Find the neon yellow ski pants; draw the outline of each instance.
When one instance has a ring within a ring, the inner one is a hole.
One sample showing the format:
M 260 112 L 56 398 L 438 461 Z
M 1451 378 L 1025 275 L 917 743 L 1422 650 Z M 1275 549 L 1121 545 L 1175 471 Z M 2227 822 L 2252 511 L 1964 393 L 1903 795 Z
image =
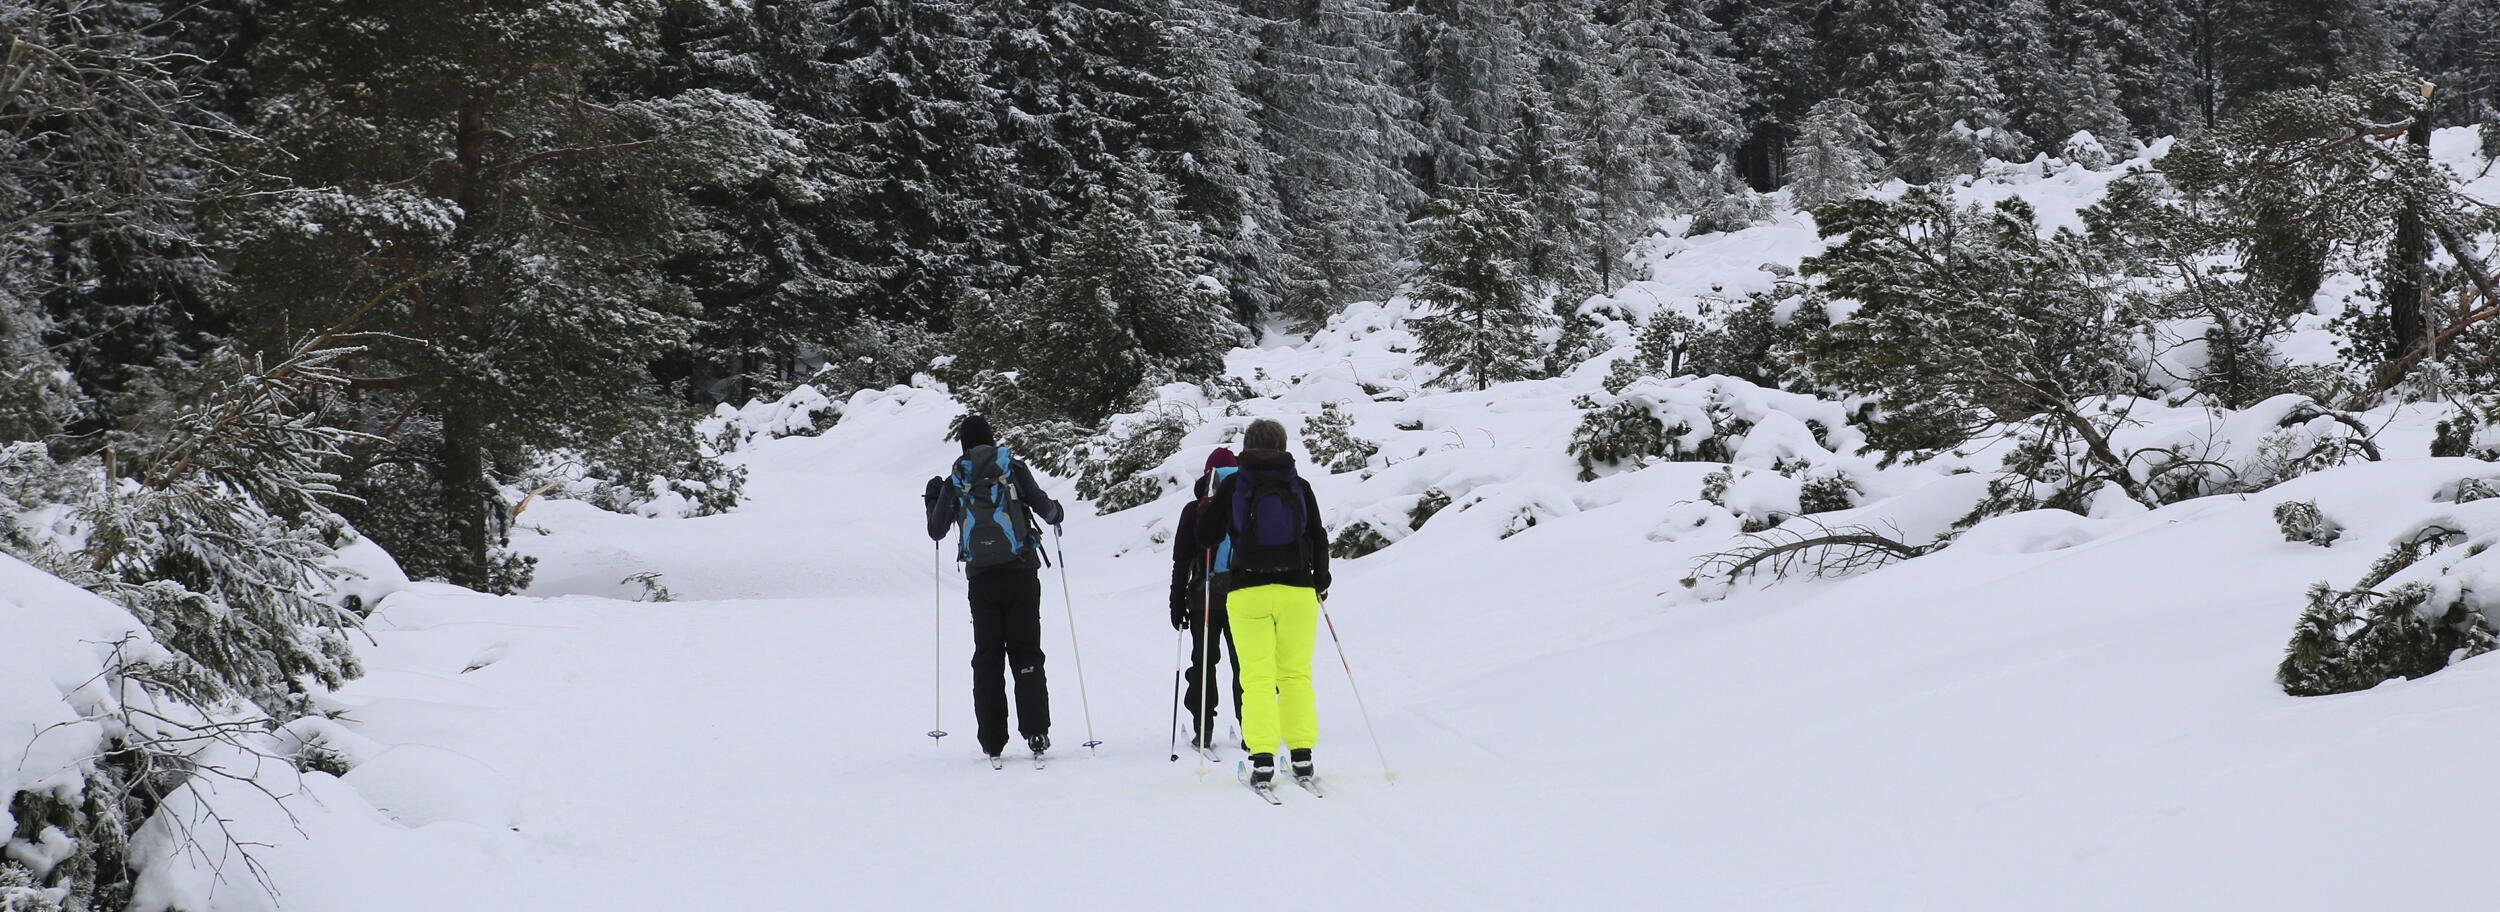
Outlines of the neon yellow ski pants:
M 1312 588 L 1270 584 L 1232 591 L 1227 597 L 1230 630 L 1235 644 L 1243 697 L 1240 709 L 1244 739 L 1250 753 L 1276 753 L 1280 739 L 1289 750 L 1314 747 L 1318 731 L 1311 673 L 1319 611 L 1317 592 Z

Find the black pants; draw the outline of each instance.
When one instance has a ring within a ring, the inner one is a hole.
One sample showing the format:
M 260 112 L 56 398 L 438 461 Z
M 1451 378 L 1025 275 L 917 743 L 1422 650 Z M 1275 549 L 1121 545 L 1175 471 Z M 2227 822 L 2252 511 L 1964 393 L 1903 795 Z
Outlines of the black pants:
M 970 577 L 968 588 L 974 634 L 973 673 L 973 699 L 979 744 L 986 755 L 1000 753 L 1008 741 L 1006 679 L 1012 670 L 1018 732 L 1028 739 L 1048 733 L 1050 720 L 1039 615 L 1041 586 L 1035 568 L 995 568 Z
M 1211 634 L 1221 639 L 1229 667 L 1232 698 L 1230 702 L 1238 726 L 1241 710 L 1242 692 L 1238 657 L 1230 634 L 1225 607 L 1221 602 L 1222 593 L 1218 591 L 1216 603 L 1211 606 L 1212 624 L 1201 623 L 1202 618 L 1192 616 L 1189 666 L 1185 676 L 1186 687 L 1183 699 L 1193 723 L 1194 741 L 1199 747 L 1212 746 L 1213 706 L 1203 700 L 1202 684 L 1215 658 L 1208 653 L 1207 637 Z

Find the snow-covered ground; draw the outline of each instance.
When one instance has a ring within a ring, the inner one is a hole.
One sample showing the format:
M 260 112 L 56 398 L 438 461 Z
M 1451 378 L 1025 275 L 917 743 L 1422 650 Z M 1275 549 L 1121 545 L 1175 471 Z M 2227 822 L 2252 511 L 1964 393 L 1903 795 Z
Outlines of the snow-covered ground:
M 1177 638 L 1164 621 L 1169 529 L 1182 495 L 1106 517 L 1075 503 L 1065 529 L 1066 589 L 1047 576 L 1043 615 L 1058 746 L 1048 770 L 988 768 L 972 743 L 963 581 L 921 530 L 918 493 L 956 455 L 943 430 L 961 407 L 933 388 L 859 393 L 821 437 L 758 438 L 735 456 L 753 473 L 738 511 L 694 520 L 625 516 L 558 499 L 530 505 L 514 542 L 543 561 L 528 596 L 497 598 L 426 584 L 392 593 L 372 619 L 367 676 L 324 700 L 338 720 L 298 724 L 354 765 L 346 775 L 285 775 L 286 809 L 246 794 L 220 798 L 293 910 L 1130 908 L 1887 910 L 2492 908 L 2500 843 L 2500 655 L 2347 696 L 2291 699 L 2271 679 L 2310 583 L 2349 584 L 2461 477 L 2500 476 L 2489 462 L 2425 459 L 2426 417 L 2391 413 L 2387 461 L 2333 469 L 2248 496 L 2208 497 L 2157 510 L 2014 514 L 1982 524 L 1939 553 L 1842 580 L 1681 584 L 1700 557 L 1732 543 L 1737 517 L 1698 498 L 1709 463 L 1616 468 L 1585 484 L 1563 447 L 1603 369 L 1478 393 L 1426 390 L 1395 304 L 1358 305 L 1325 332 L 1235 352 L 1228 367 L 1261 394 L 1234 413 L 1168 388 L 1165 403 L 1205 420 L 1157 474 L 1180 479 L 1254 416 L 1300 421 L 1335 402 L 1381 450 L 1367 471 L 1313 478 L 1331 526 L 1374 522 L 1395 544 L 1338 566 L 1329 610 L 1378 731 L 1383 766 L 1324 630 L 1317 664 L 1325 800 L 1288 788 L 1273 808 L 1242 792 L 1230 769 L 1167 759 Z M 1819 447 L 1801 421 L 1829 403 L 1679 379 L 1649 391 L 1664 400 L 1713 394 L 1752 423 L 1729 500 L 1794 498 L 1768 465 L 1799 456 L 1859 473 L 1865 502 L 1849 515 L 1924 540 L 1978 500 L 1986 477 L 1872 463 Z M 1616 304 L 1635 314 L 1769 282 L 1753 265 L 1812 253 L 1811 224 L 1790 216 L 1750 231 L 1674 242 Z M 258 910 L 272 900 L 232 869 L 224 883 L 166 866 L 150 880 L 149 908 Z M 1973 198 L 2014 185 L 2060 225 L 2106 173 L 2023 165 Z M 95 641 L 125 629 L 74 591 L 18 595 L 22 566 L 0 566 L 0 611 L 78 602 L 53 639 Z M 2272 507 L 2312 499 L 2346 531 L 2331 549 L 2283 541 Z M 2231 421 L 2148 407 L 2139 435 L 2227 435 Z M 1412 530 L 1407 511 L 1432 488 L 1454 503 Z M 678 600 L 636 603 L 648 572 Z M 8 720 L 61 714 L 7 704 Z M 67 664 L 41 686 L 73 685 Z
M 1674 581 L 1723 535 L 1660 542 L 1648 534 L 1692 492 L 1701 465 L 1661 464 L 1561 495 L 1589 504 L 1512 536 L 1452 511 L 1380 554 L 1344 563 L 1330 605 L 1397 780 L 1389 783 L 1326 643 L 1318 676 L 1328 799 L 1288 790 L 1276 809 L 1166 753 L 1175 637 L 1162 618 L 1167 555 L 1133 541 L 1179 502 L 1068 522 L 1067 556 L 1098 754 L 1082 750 L 1087 718 L 1056 580 L 1044 600 L 1059 758 L 1046 769 L 989 770 L 970 742 L 962 584 L 919 531 L 919 483 L 948 463 L 943 395 L 865 393 L 825 436 L 764 441 L 750 451 L 752 505 L 694 521 L 629 518 L 557 501 L 525 513 L 522 546 L 545 559 L 537 598 L 493 598 L 425 585 L 394 594 L 374 618 L 373 672 L 332 699 L 368 757 L 341 782 L 309 773 L 296 808 L 314 838 L 261 851 L 292 909 L 1031 908 L 1415 908 L 1988 909 L 2480 907 L 2500 845 L 2500 793 L 2479 784 L 2500 757 L 2500 663 L 2481 658 L 2429 678 L 2336 698 L 2290 699 L 2269 678 L 2309 582 L 2352 579 L 2445 484 L 2489 465 L 2418 458 L 2328 472 L 2244 499 L 2213 498 L 2114 520 L 2031 513 L 1991 522 L 1941 554 L 1842 581 L 1743 588 L 1717 602 L 1688 599 Z M 2283 542 L 2268 512 L 2276 501 L 2313 498 L 2350 528 L 2335 549 Z M 678 602 L 621 602 L 639 571 L 658 571 Z M 1566 472 L 1557 450 L 1519 460 L 1487 477 Z M 256 891 L 229 884 L 218 908 L 257 906 Z M 1903 497 L 1967 498 L 1948 478 Z M 1350 474 L 1322 481 L 1322 499 L 1361 491 Z M 952 738 L 927 739 L 934 697 Z

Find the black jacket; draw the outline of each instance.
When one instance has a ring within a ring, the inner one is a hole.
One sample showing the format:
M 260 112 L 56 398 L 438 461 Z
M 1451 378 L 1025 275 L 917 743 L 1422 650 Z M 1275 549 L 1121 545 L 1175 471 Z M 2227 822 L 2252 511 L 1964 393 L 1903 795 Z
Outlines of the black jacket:
M 961 517 L 960 494 L 946 475 L 931 479 L 924 490 L 924 508 L 927 514 L 927 530 L 933 541 L 943 540 Z M 1010 458 L 1015 493 L 1039 522 L 1055 525 L 1064 520 L 1064 507 L 1041 490 L 1022 461 Z M 1041 544 L 1036 541 L 1035 556 L 1017 564 L 988 568 L 967 568 L 968 576 L 993 569 L 1039 568 Z
M 1306 525 L 1301 537 L 1307 545 L 1308 563 L 1301 571 L 1283 574 L 1259 574 L 1236 570 L 1228 574 L 1223 584 L 1227 590 L 1239 590 L 1261 585 L 1278 584 L 1328 590 L 1331 580 L 1329 565 L 1329 540 L 1319 507 L 1307 481 L 1297 476 L 1296 483 L 1303 497 Z M 1209 499 L 1197 509 L 1197 542 L 1206 547 L 1220 541 L 1228 534 L 1231 523 L 1231 504 L 1237 484 L 1245 474 L 1255 469 L 1294 465 L 1290 453 L 1268 449 L 1248 449 L 1239 454 L 1239 470 L 1216 486 Z

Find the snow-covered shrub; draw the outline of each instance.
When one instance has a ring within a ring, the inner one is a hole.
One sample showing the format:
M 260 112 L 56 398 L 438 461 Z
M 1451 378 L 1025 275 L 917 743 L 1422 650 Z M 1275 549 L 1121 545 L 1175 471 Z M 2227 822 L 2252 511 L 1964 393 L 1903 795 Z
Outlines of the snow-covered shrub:
M 60 902 L 67 892 L 66 888 L 44 888 L 37 886 L 32 873 L 14 861 L 0 861 L 0 912 L 62 912 Z
M 2103 170 L 2112 163 L 2112 157 L 2099 138 L 2088 131 L 2076 131 L 2061 146 L 2057 157 L 2090 170 Z
M 2330 546 L 2340 537 L 2343 526 L 2323 514 L 2314 500 L 2306 501 L 2288 501 L 2278 504 L 2272 513 L 2287 542 L 2304 542 L 2322 547 Z
M 1855 431 L 1834 440 L 1834 427 L 1847 424 L 1841 406 L 1808 396 L 1764 389 L 1733 377 L 1639 379 L 1615 395 L 1589 394 L 1573 400 L 1585 413 L 1565 451 L 1579 459 L 1581 481 L 1595 480 L 1599 463 L 1614 467 L 1627 460 L 1637 465 L 1652 459 L 1668 461 L 1747 461 L 1768 468 L 1783 459 L 1824 459 L 1838 447 L 1856 449 Z M 1757 425 L 1777 425 L 1769 435 L 1756 434 Z
M 550 454 L 539 468 L 523 475 L 520 483 L 530 491 L 549 485 L 561 496 L 581 500 L 612 512 L 669 517 L 707 516 L 727 512 L 738 505 L 746 475 L 744 468 L 726 465 L 699 421 L 667 409 L 621 409 L 602 419 L 601 426 L 579 438 L 594 442 L 580 450 Z
M 1320 412 L 1305 419 L 1302 428 L 1302 441 L 1315 462 L 1332 474 L 1361 471 L 1379 450 L 1378 443 L 1353 435 L 1352 431 L 1353 417 L 1348 413 L 1340 410 L 1335 402 L 1324 403 Z
M 1704 476 L 1699 494 L 1702 501 L 1722 507 L 1740 519 L 1743 533 L 1756 533 L 1772 528 L 1789 518 L 1803 514 L 1803 485 L 1796 479 L 1775 471 L 1761 471 L 1744 468 L 1720 469 Z
M 675 595 L 665 584 L 661 574 L 657 571 L 645 570 L 627 576 L 619 581 L 620 585 L 631 584 L 640 586 L 642 592 L 636 596 L 635 601 L 664 603 L 675 601 Z
M 812 384 L 803 384 L 774 400 L 753 400 L 739 408 L 722 402 L 696 425 L 698 437 L 716 452 L 726 453 L 742 449 L 758 440 L 797 436 L 810 437 L 819 435 L 837 423 L 842 413 L 842 405 Z
M 1588 410 L 1565 449 L 1578 459 L 1580 466 L 1579 481 L 1594 481 L 1598 476 L 1596 469 L 1598 463 L 1614 466 L 1628 460 L 1636 463 L 1645 458 L 1664 458 L 1674 450 L 1666 428 L 1645 403 L 1631 400 L 1620 401 L 1600 409 L 1592 397 L 1582 396 L 1574 401 L 1575 405 Z
M 883 320 L 871 315 L 861 315 L 848 326 L 829 334 L 831 338 L 823 347 L 824 364 L 805 386 L 816 387 L 835 400 L 843 400 L 859 390 L 883 389 L 909 382 L 914 374 L 927 370 L 932 359 L 942 351 L 942 338 L 919 323 Z
M 2095 472 L 2137 493 L 2124 459 L 2099 441 L 2120 418 L 2090 411 L 2083 403 L 2105 396 L 2132 394 L 2144 385 L 2133 352 L 2141 321 L 2110 279 L 2113 268 L 2089 241 L 2064 228 L 2044 236 L 2033 208 L 2016 198 L 1984 208 L 1960 206 L 1941 188 L 1914 188 L 1897 199 L 1852 199 L 1818 212 L 1817 231 L 1831 246 L 1800 265 L 1811 282 L 1803 305 L 1810 310 L 1845 309 L 1848 318 L 1812 335 L 1799 349 L 1801 365 L 1821 385 L 1877 401 L 1869 415 L 1869 443 L 1890 453 L 1920 453 L 1952 448 L 2024 421 L 2041 421 L 2083 438 Z
M 1582 313 L 1568 302 L 1576 299 L 1575 295 L 1563 294 L 1556 297 L 1553 309 L 1559 330 L 1555 341 L 1546 355 L 1545 373 L 1550 376 L 1561 376 L 1579 365 L 1605 353 L 1608 344 L 1600 333 L 1606 323 L 1596 317 Z
M 1339 559 L 1354 559 L 1376 552 L 1389 546 L 1393 542 L 1367 520 L 1357 520 L 1333 532 L 1329 549 L 1331 557 Z
M 314 341 L 273 367 L 230 356 L 205 359 L 193 375 L 203 389 L 149 417 L 145 435 L 131 434 L 127 449 L 55 463 L 30 444 L 10 447 L 0 459 L 0 544 L 32 564 L 123 606 L 176 654 L 167 677 L 200 703 L 243 697 L 278 717 L 305 712 L 308 686 L 336 686 L 362 672 L 344 632 L 358 628 L 360 619 L 331 600 L 334 579 L 350 572 L 335 561 L 336 549 L 350 542 L 348 525 L 327 506 L 337 501 L 336 478 L 325 466 L 345 459 L 347 446 L 370 438 L 319 424 L 310 407 L 322 392 L 345 383 L 332 365 L 345 352 Z
M 1102 433 L 1086 434 L 1075 424 L 1060 422 L 1016 429 L 1010 435 L 1018 445 L 1017 451 L 1052 473 L 1076 478 L 1078 497 L 1093 501 L 1098 513 L 1107 514 L 1149 503 L 1187 482 L 1187 478 L 1156 471 L 1178 451 L 1188 433 L 1201 423 L 1193 409 L 1170 401 L 1151 409 L 1114 418 Z
M 1643 324 L 1634 338 L 1634 350 L 1629 356 L 1616 360 L 1602 384 L 1608 393 L 1619 393 L 1633 382 L 1645 378 L 1664 378 L 1684 373 L 1682 359 L 1686 347 L 1701 331 L 1701 325 L 1690 317 L 1663 309 Z
M 1418 530 L 1436 514 L 1452 504 L 1452 497 L 1445 491 L 1437 486 L 1426 489 L 1408 513 L 1409 529 Z
M 1790 279 L 1792 272 L 1786 268 L 1768 265 L 1763 268 L 1779 278 L 1773 291 L 1752 293 L 1740 301 L 1710 300 L 1711 309 L 1726 315 L 1689 340 L 1684 373 L 1734 377 L 1767 389 L 1783 388 L 1792 378 L 1798 348 L 1808 338 L 1830 326 L 1825 308 L 1802 306 L 1803 287 Z
M 2460 479 L 2446 490 L 2437 499 L 2444 502 L 2464 504 L 2500 496 L 2500 479 L 2473 478 L 2469 477 Z
M 2275 678 L 2288 695 L 2305 696 L 2362 691 L 2392 678 L 2419 678 L 2500 646 L 2500 635 L 2487 606 L 2491 597 L 2476 588 L 2492 571 L 2490 546 L 2500 537 L 2468 534 L 2452 519 L 2444 517 L 2420 524 L 2404 536 L 2349 589 L 2337 589 L 2325 582 L 2314 584 Z M 2443 551 L 2463 555 L 2440 563 L 2426 560 Z M 2402 575 L 2413 577 L 2382 588 Z
M 1813 470 L 1804 465 L 1798 465 L 1794 474 L 1800 479 L 1799 508 L 1800 515 L 1810 515 L 1852 508 L 1863 491 L 1862 486 L 1838 470 Z

